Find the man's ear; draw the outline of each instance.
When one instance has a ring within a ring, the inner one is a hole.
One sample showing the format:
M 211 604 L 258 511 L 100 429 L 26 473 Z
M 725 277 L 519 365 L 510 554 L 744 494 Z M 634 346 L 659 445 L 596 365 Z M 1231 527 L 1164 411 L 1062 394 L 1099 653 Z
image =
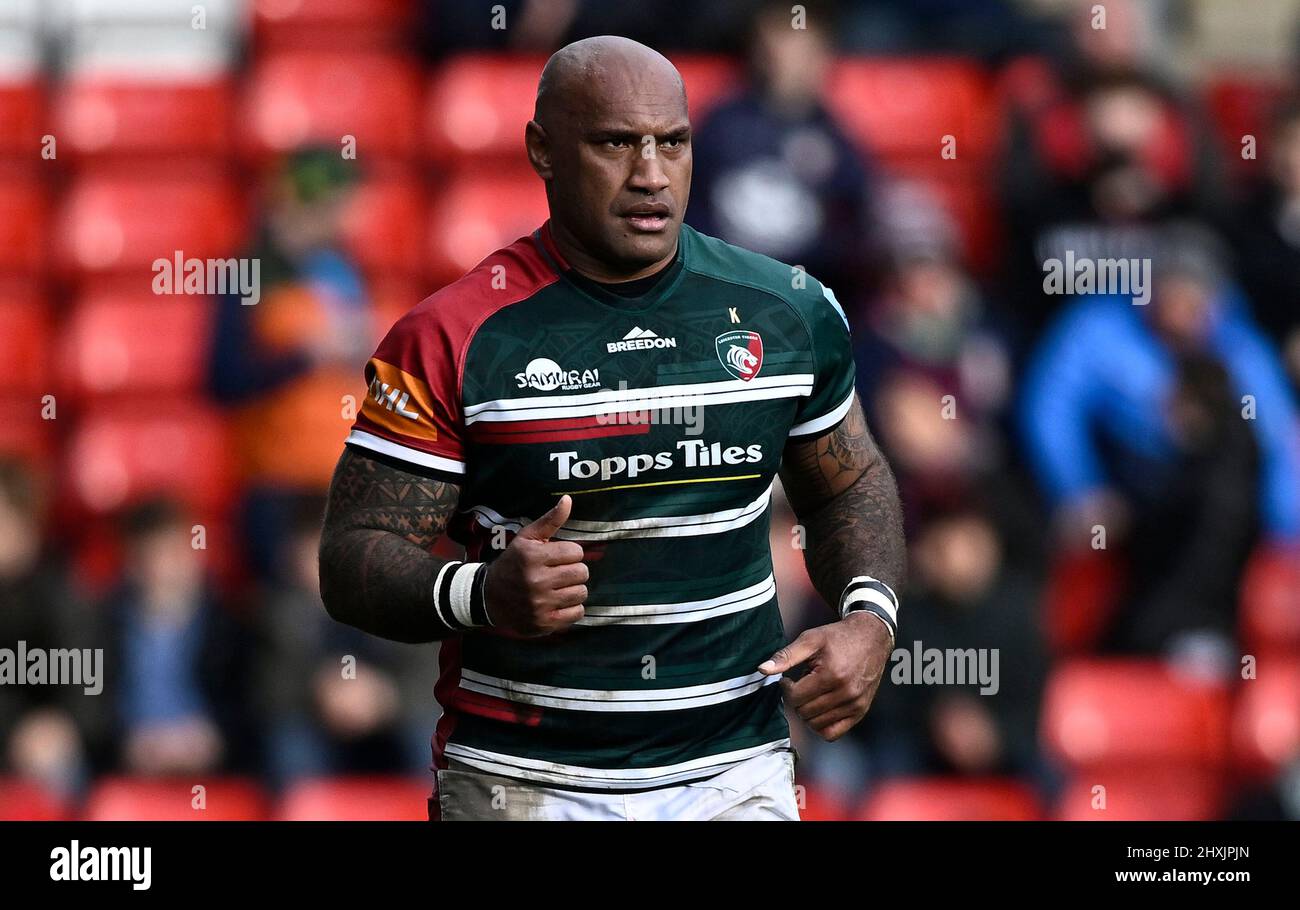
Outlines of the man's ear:
M 549 146 L 544 128 L 535 120 L 531 120 L 526 124 L 525 135 L 525 142 L 528 158 L 533 169 L 544 181 L 551 179 L 552 171 Z

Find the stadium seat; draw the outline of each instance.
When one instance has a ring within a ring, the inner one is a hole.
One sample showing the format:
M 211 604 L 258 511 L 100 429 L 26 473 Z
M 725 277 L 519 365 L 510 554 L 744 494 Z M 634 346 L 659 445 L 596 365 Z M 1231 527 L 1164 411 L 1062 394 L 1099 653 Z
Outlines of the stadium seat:
M 287 821 L 426 821 L 428 817 L 427 800 L 433 788 L 430 781 L 398 777 L 346 777 L 303 781 L 290 788 L 278 807 L 276 818 Z
M 424 124 L 426 148 L 432 159 L 451 164 L 460 159 L 480 160 L 486 157 L 518 157 L 522 162 L 524 125 L 532 118 L 537 81 L 546 60 L 542 56 L 470 55 L 452 57 L 433 72 L 426 98 Z
M 0 282 L 0 352 L 0 387 L 8 394 L 24 394 L 37 396 L 54 391 L 52 387 L 51 333 L 52 329 L 50 314 L 37 285 L 30 282 Z
M 252 0 L 252 7 L 255 45 L 260 49 L 301 48 L 321 49 L 396 46 L 405 40 L 415 26 L 413 20 L 416 10 L 415 0 Z
M 142 496 L 160 494 L 174 495 L 199 511 L 215 511 L 226 505 L 231 488 L 230 451 L 222 415 L 191 398 L 165 399 L 151 396 L 96 406 L 77 422 L 65 453 L 65 471 L 69 481 L 68 491 L 74 507 L 94 513 L 110 512 Z
M 63 802 L 38 783 L 18 778 L 6 777 L 0 779 L 0 821 L 59 821 L 68 819 L 68 811 Z
M 122 777 L 101 778 L 94 786 L 87 799 L 83 814 L 88 821 L 259 821 L 267 818 L 268 801 L 263 791 L 255 782 L 240 778 L 205 779 L 200 775 L 195 779 L 154 779 Z M 196 793 L 196 786 L 202 786 L 204 791 Z
M 528 55 L 512 56 L 469 54 L 451 58 L 433 73 L 426 101 L 425 136 L 427 151 L 433 160 L 452 165 L 461 160 L 478 161 L 488 157 L 507 158 L 521 163 L 524 159 L 524 125 L 532 119 L 538 79 L 546 58 Z M 698 121 L 712 104 L 739 88 L 739 66 L 724 58 L 700 55 L 687 55 L 673 58 L 686 84 L 690 115 Z
M 851 816 L 850 810 L 833 792 L 822 788 L 798 784 L 796 790 L 797 795 L 802 791 L 802 797 L 799 807 L 800 818 L 804 821 L 849 821 Z
M 1239 619 L 1243 641 L 1248 653 L 1300 652 L 1300 550 L 1262 546 L 1252 557 L 1241 586 Z
M 990 79 L 980 66 L 965 60 L 843 59 L 834 66 L 828 87 L 829 104 L 851 136 L 865 147 L 888 161 L 911 157 L 940 158 L 943 137 L 950 134 L 956 139 L 956 161 L 975 163 L 988 159 L 993 150 L 1000 124 Z
M 745 85 L 743 69 L 729 58 L 704 55 L 673 55 L 673 61 L 681 74 L 686 87 L 689 111 L 692 122 L 697 125 L 706 118 L 709 109 L 726 98 L 741 91 Z
M 543 185 L 531 170 L 524 168 L 487 173 L 466 173 L 453 178 L 438 197 L 430 220 L 427 252 L 429 276 L 439 285 L 455 279 L 496 249 L 532 232 L 548 218 L 548 212 Z
M 0 275 L 36 275 L 46 266 L 47 258 L 48 213 L 46 192 L 34 174 L 19 169 L 11 172 L 0 173 Z
M 256 64 L 250 78 L 250 89 L 244 101 L 245 148 L 255 155 L 270 155 L 314 142 L 341 151 L 343 136 L 355 137 L 357 158 L 364 161 L 370 156 L 408 157 L 417 153 L 419 144 L 418 127 L 421 84 L 415 65 L 401 56 L 370 52 L 285 52 L 266 56 Z
M 1044 694 L 1042 725 L 1043 739 L 1049 750 L 1067 764 L 1076 767 L 1147 763 L 1179 763 L 1212 768 L 1226 762 L 1229 700 L 1225 684 L 1181 679 L 1157 661 L 1129 660 L 1073 660 L 1058 667 L 1051 676 Z
M 1107 769 L 1074 776 L 1063 789 L 1056 803 L 1054 819 L 1069 821 L 1190 821 L 1211 820 L 1219 817 L 1224 805 L 1221 779 L 1214 773 L 1182 767 L 1157 766 L 1131 769 Z
M 1255 774 L 1272 774 L 1289 761 L 1300 757 L 1300 655 L 1286 659 L 1264 655 L 1256 667 L 1256 677 L 1242 682 L 1234 709 L 1232 730 L 1234 766 Z
M 359 186 L 344 216 L 343 231 L 348 248 L 364 271 L 372 275 L 419 274 L 424 264 L 423 239 L 426 235 L 427 203 L 423 187 L 411 179 L 388 178 L 368 180 Z
M 79 395 L 101 395 L 113 393 L 132 393 L 144 396 L 166 393 L 196 393 L 204 381 L 212 306 L 210 298 L 195 296 L 159 297 L 146 291 L 118 292 L 96 290 L 77 302 L 66 320 L 58 359 L 66 386 Z
M 5 417 L 0 422 L 0 455 L 17 457 L 34 464 L 45 464 L 53 454 L 55 421 L 42 418 L 42 398 L 34 394 L 14 395 L 7 393 L 0 395 L 0 413 Z
M 12 157 L 18 159 L 28 159 L 39 152 L 41 137 L 46 134 L 43 88 L 36 79 L 21 79 L 12 81 L 0 81 L 0 157 Z
M 224 79 L 190 82 L 111 78 L 88 76 L 74 77 L 63 89 L 56 103 L 55 124 L 65 147 L 78 155 L 182 154 L 221 157 L 231 151 L 234 94 L 232 85 Z
M 1048 571 L 1047 585 L 1042 597 L 1045 633 L 1051 652 L 1059 656 L 1089 652 L 1104 634 L 1114 615 L 1123 581 L 1124 567 L 1111 550 L 1083 550 L 1060 552 L 1052 558 Z
M 931 779 L 900 779 L 883 783 L 865 800 L 856 817 L 861 821 L 1021 821 L 1040 820 L 1043 816 L 1039 801 L 1031 788 L 1019 782 L 999 779 L 970 780 L 935 778 Z
M 1267 157 L 1262 151 L 1267 141 L 1274 109 L 1286 97 L 1287 87 L 1284 81 L 1229 74 L 1214 76 L 1205 92 L 1205 100 L 1230 167 L 1248 171 Z M 1256 137 L 1257 150 L 1255 159 L 1242 159 L 1242 138 L 1248 135 Z
M 224 180 L 201 181 L 158 176 L 104 174 L 89 175 L 74 183 L 59 213 L 55 239 L 58 265 L 71 275 L 129 271 L 149 272 L 157 259 L 171 260 L 178 251 L 187 258 L 219 258 L 238 255 L 243 236 L 243 212 L 236 189 Z M 153 275 L 142 275 L 144 288 Z

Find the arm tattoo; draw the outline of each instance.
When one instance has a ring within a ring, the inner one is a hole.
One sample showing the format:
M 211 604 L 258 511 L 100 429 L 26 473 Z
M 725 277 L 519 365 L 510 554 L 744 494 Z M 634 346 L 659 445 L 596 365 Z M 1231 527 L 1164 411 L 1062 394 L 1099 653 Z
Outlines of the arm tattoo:
M 428 552 L 443 532 L 460 496 L 458 485 L 411 474 L 368 457 L 348 447 L 341 456 L 331 484 L 319 554 L 321 596 L 331 617 L 375 635 L 402 642 L 428 642 L 448 635 L 434 615 L 433 586 L 439 570 L 447 561 Z
M 846 584 L 857 575 L 869 575 L 882 581 L 901 594 L 906 562 L 901 508 L 894 476 L 870 433 L 858 400 L 838 427 L 817 439 L 787 446 L 781 473 L 784 488 L 799 521 L 806 530 L 805 563 L 814 586 L 829 604 L 836 605 Z

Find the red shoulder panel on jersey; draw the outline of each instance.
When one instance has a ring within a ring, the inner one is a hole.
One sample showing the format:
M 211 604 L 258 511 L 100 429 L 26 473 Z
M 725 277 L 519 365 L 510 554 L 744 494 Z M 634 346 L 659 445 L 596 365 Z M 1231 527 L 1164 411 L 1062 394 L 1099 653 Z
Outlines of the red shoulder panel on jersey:
M 505 307 L 527 299 L 560 277 L 530 235 L 489 255 L 463 277 L 429 296 L 398 320 L 379 345 L 366 367 L 367 397 L 347 442 L 411 464 L 456 475 L 465 473 L 462 392 L 466 353 L 476 332 L 489 317 Z

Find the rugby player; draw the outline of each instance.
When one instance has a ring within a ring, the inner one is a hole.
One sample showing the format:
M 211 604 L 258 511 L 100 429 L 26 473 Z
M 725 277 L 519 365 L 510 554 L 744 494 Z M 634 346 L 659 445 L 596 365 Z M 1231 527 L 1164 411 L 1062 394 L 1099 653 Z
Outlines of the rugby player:
M 332 481 L 320 554 L 321 592 L 330 616 L 375 635 L 404 642 L 441 641 L 431 819 L 797 819 L 793 752 L 782 700 L 820 737 L 835 741 L 862 719 L 873 699 L 894 639 L 905 556 L 896 484 L 866 425 L 856 394 L 847 321 L 831 290 L 796 268 L 700 234 L 682 223 L 691 182 L 691 136 L 683 81 L 668 59 L 635 41 L 605 35 L 558 50 L 544 68 L 525 142 L 528 159 L 546 187 L 550 220 L 416 306 L 394 325 L 365 368 L 369 391 Z M 772 485 L 778 473 L 806 537 L 805 560 L 811 579 L 836 615 L 787 643 L 779 615 L 768 534 Z M 430 551 L 444 531 L 465 546 L 465 560 L 441 559 Z

